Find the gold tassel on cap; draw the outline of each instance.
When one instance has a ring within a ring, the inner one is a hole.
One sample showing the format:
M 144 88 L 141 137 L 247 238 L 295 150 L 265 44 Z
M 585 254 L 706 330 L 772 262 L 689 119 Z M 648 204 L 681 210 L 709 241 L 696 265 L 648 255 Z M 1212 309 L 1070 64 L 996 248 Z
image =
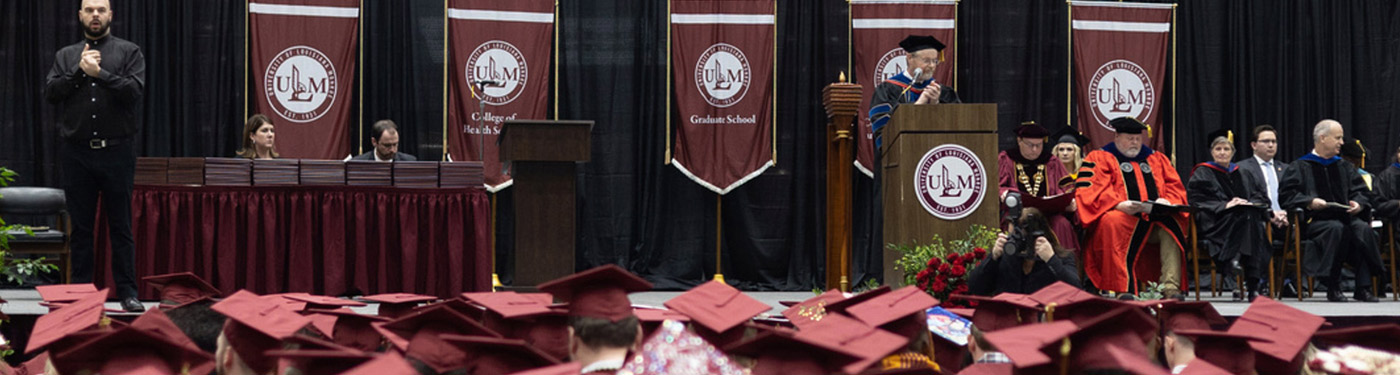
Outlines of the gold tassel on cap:
M 1234 142 L 1233 131 L 1227 130 L 1227 139 L 1233 146 Z

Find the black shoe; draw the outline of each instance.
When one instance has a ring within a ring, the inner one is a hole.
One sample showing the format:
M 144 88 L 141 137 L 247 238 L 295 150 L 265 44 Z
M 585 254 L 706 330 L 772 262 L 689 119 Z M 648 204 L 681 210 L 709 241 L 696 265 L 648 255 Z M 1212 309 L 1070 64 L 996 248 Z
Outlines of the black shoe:
M 1232 291 L 1232 301 L 1237 302 L 1243 301 L 1244 300 L 1244 296 L 1238 291 L 1234 291 L 1233 293 Z
M 1186 296 L 1176 289 L 1165 289 L 1162 294 L 1164 299 L 1174 300 L 1181 301 L 1186 301 Z
M 139 300 L 134 297 L 128 297 L 121 300 L 121 306 L 124 311 L 136 313 L 145 311 L 145 307 L 141 303 Z
M 1128 293 L 1118 293 L 1115 298 L 1121 301 L 1132 301 L 1136 300 L 1136 298 L 1134 294 Z
M 1379 299 L 1375 296 L 1369 291 L 1369 287 L 1365 288 L 1358 287 L 1356 292 L 1354 293 L 1353 297 L 1356 301 L 1367 302 L 1373 302 L 1371 303 L 1379 302 Z
M 1342 293 L 1341 291 L 1334 289 L 1329 289 L 1327 292 L 1327 300 L 1330 302 L 1346 302 L 1349 300 Z
M 1248 303 L 1252 303 L 1257 299 L 1258 295 L 1258 293 L 1254 291 L 1249 291 L 1246 298 Z

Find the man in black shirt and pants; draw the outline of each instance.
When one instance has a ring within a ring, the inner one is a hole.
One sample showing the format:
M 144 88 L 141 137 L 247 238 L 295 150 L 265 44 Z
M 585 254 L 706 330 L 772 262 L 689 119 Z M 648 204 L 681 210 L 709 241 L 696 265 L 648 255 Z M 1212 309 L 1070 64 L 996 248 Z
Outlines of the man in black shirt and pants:
M 73 226 L 71 245 L 73 283 L 88 283 L 93 281 L 94 228 L 99 194 L 109 227 L 112 252 L 112 270 L 122 308 L 130 312 L 145 311 L 136 296 L 134 245 L 131 224 L 131 203 L 136 154 L 133 142 L 138 129 L 138 118 L 144 86 L 144 58 L 139 47 L 130 42 L 110 35 L 112 13 L 108 0 L 84 0 L 78 13 L 85 40 L 59 50 L 47 79 L 46 95 L 48 100 L 61 108 L 59 123 L 62 139 L 62 159 L 63 183 Z

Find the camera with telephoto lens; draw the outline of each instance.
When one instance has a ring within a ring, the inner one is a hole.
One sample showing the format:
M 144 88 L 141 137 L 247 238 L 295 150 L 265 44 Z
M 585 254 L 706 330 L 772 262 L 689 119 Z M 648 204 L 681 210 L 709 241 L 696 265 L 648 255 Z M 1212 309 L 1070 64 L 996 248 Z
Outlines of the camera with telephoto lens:
M 1010 256 L 1031 256 L 1034 252 L 1035 238 L 1046 236 L 1046 230 L 1042 226 L 1032 225 L 1033 220 L 1022 220 L 1022 215 L 1024 208 L 1021 201 L 1021 193 L 1014 191 L 1009 191 L 1004 201 L 1007 211 L 1003 221 L 1012 223 L 1012 229 L 1003 247 L 1003 254 Z

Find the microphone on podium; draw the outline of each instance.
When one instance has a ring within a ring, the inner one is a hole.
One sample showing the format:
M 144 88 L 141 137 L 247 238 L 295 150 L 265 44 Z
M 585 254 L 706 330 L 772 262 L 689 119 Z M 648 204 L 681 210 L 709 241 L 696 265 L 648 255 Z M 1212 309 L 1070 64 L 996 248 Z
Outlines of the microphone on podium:
M 913 83 L 917 81 L 919 77 L 922 73 L 922 68 L 916 68 L 913 73 L 911 79 L 911 84 L 908 86 L 901 92 L 900 97 L 902 97 L 913 87 Z

